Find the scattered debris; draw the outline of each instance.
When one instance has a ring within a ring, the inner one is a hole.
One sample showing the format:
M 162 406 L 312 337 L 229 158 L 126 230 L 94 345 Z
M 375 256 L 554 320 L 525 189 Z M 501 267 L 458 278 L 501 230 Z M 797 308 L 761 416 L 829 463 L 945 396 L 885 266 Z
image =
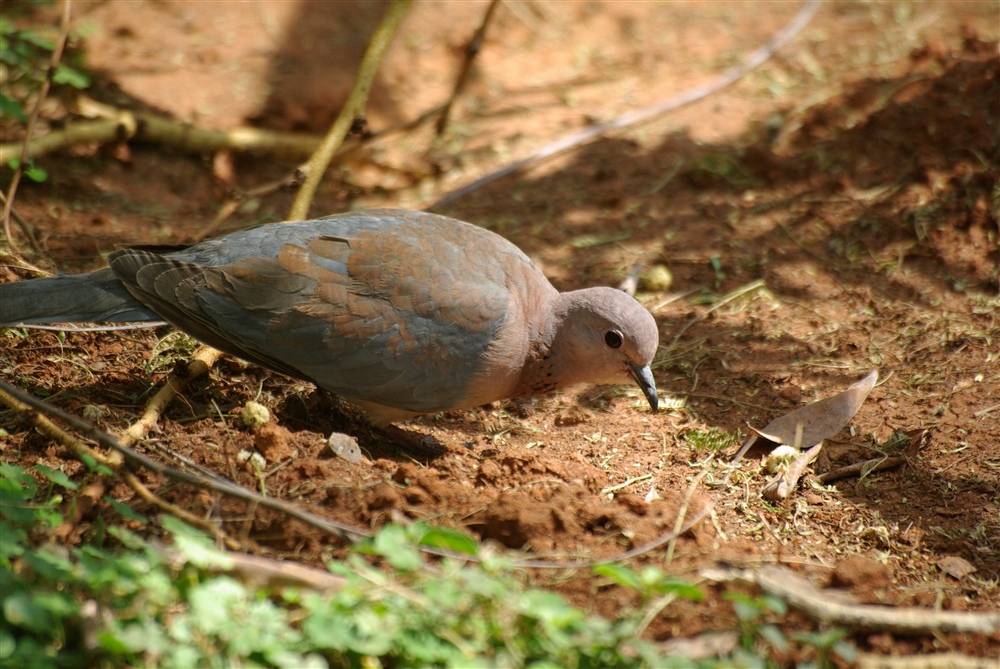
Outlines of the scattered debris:
M 358 463 L 361 459 L 361 452 L 360 447 L 356 439 L 352 436 L 341 433 L 334 432 L 328 437 L 327 444 L 330 449 L 338 456 L 351 463 Z

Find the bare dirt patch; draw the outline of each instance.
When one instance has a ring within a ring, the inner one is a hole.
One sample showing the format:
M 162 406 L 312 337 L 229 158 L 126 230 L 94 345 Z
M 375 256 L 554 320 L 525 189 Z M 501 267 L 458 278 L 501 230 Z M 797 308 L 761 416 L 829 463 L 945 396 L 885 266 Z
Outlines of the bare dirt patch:
M 792 45 L 763 67 L 717 95 L 636 129 L 608 136 L 518 175 L 494 183 L 439 212 L 498 230 L 533 256 L 560 289 L 618 283 L 636 263 L 667 265 L 673 274 L 672 288 L 639 294 L 662 326 L 657 386 L 687 405 L 650 415 L 636 389 L 587 388 L 543 399 L 417 419 L 404 427 L 439 440 L 443 454 L 410 454 L 364 427 L 340 403 L 294 381 L 227 359 L 172 405 L 151 441 L 251 488 L 300 502 L 317 513 L 363 528 L 414 518 L 463 528 L 508 547 L 561 556 L 611 557 L 671 530 L 691 479 L 707 468 L 692 505 L 714 504 L 713 515 L 679 540 L 669 570 L 687 576 L 720 559 L 737 564 L 781 561 L 819 583 L 850 589 L 870 601 L 956 610 L 998 610 L 1000 574 L 1000 228 L 1000 65 L 995 2 L 830 3 Z M 594 120 L 604 120 L 699 84 L 765 41 L 798 10 L 789 4 L 679 3 L 515 3 L 499 13 L 449 135 L 433 144 L 424 128 L 376 143 L 331 172 L 314 213 L 378 204 L 416 207 Z M 380 16 L 371 3 L 170 3 L 82 3 L 78 20 L 97 27 L 79 48 L 100 74 L 92 94 L 118 104 L 154 107 L 198 124 L 222 128 L 250 122 L 277 129 L 324 130 L 346 93 L 367 34 Z M 48 182 L 22 185 L 16 207 L 42 235 L 46 261 L 65 272 L 96 268 L 98 255 L 120 244 L 183 242 L 207 224 L 228 191 L 274 180 L 293 166 L 255 155 L 236 158 L 234 182 L 220 181 L 209 156 L 182 156 L 160 147 L 80 150 L 47 157 Z M 128 425 L 183 351 L 161 330 L 120 333 L 5 333 L 0 339 L 2 376 L 112 431 Z M 712 428 L 739 431 L 842 389 L 874 367 L 883 378 L 853 422 L 825 448 L 817 472 L 879 455 L 900 432 L 930 429 L 931 441 L 901 468 L 823 487 L 807 486 L 782 505 L 765 504 L 757 495 L 765 476 L 751 457 L 735 473 L 696 444 Z M 426 2 L 413 9 L 380 77 L 369 120 L 374 130 L 415 117 L 445 98 L 481 5 Z M 297 521 L 180 487 L 158 493 L 197 514 L 212 514 L 250 550 L 318 564 L 339 546 Z M 858 634 L 860 647 L 886 654 L 954 650 L 987 657 L 1000 655 L 1000 639 L 958 634 L 914 639 Z M 77 475 L 83 467 L 5 410 L 3 460 L 46 464 Z M 711 617 L 690 603 L 668 608 L 649 630 L 658 639 L 733 626 L 727 604 L 717 601 Z M 607 615 L 621 605 L 622 594 L 581 573 L 554 586 Z M 282 219 L 289 194 L 248 200 L 227 228 Z M 249 399 L 266 404 L 279 426 L 263 437 L 243 427 L 237 413 Z M 357 435 L 366 457 L 353 465 L 333 456 L 324 441 L 332 429 Z M 65 540 L 84 542 L 102 505 L 82 511 Z M 939 562 L 959 556 L 976 570 L 960 579 L 946 573 Z M 238 455 L 257 448 L 268 460 L 260 473 Z M 713 309 L 721 297 L 759 280 L 763 284 Z M 52 17 L 40 10 L 17 20 L 44 26 Z

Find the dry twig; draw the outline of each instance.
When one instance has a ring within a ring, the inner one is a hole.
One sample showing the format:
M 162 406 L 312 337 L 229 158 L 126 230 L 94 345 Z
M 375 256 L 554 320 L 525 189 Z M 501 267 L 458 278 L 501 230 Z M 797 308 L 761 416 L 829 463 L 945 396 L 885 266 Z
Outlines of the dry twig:
M 52 53 L 48 70 L 40 88 L 36 102 L 27 121 L 24 142 L 15 144 L 20 150 L 18 164 L 13 174 L 3 203 L 2 216 L 2 227 L 12 252 L 17 254 L 18 248 L 11 233 L 10 222 L 12 209 L 19 182 L 29 158 L 29 141 L 52 82 L 52 78 L 60 61 L 68 39 L 70 30 L 71 0 L 64 0 L 60 23 L 60 33 Z M 41 256 L 41 250 L 30 229 L 24 226 L 25 233 L 34 251 Z M 10 158 L 0 161 L 5 164 Z
M 894 468 L 903 465 L 907 461 L 905 457 L 881 457 L 868 460 L 843 467 L 818 475 L 817 480 L 824 485 L 846 478 L 856 476 L 864 477 L 869 474 Z
M 267 589 L 271 590 L 287 587 L 304 588 L 316 591 L 325 592 L 338 590 L 346 583 L 345 579 L 323 570 L 308 567 L 290 560 L 277 560 L 261 556 L 237 552 L 220 553 L 220 559 L 198 568 L 209 572 L 218 574 L 223 573 L 234 577 L 253 589 Z M 189 560 L 179 551 L 168 546 L 153 544 L 158 552 L 163 556 L 178 570 Z
M 707 84 L 693 88 L 644 108 L 631 112 L 606 123 L 595 124 L 548 144 L 529 157 L 516 162 L 443 196 L 428 207 L 430 211 L 445 206 L 498 179 L 518 172 L 531 165 L 536 164 L 613 131 L 641 123 L 673 110 L 701 99 L 735 82 L 766 61 L 805 27 L 819 8 L 820 0 L 808 0 L 796 16 L 764 46 L 751 53 L 742 64 L 729 68 Z
M 464 89 L 472 65 L 482 46 L 487 28 L 496 8 L 500 4 L 500 0 L 491 0 L 479 27 L 475 32 L 466 49 L 462 66 L 453 88 L 453 92 L 443 106 L 440 116 L 436 124 L 436 134 L 439 136 L 443 134 L 447 126 L 453 104 Z
M 703 571 L 702 575 L 714 581 L 732 581 L 737 580 L 754 584 L 769 594 L 781 598 L 792 607 L 821 622 L 864 630 L 876 630 L 903 634 L 956 633 L 979 633 L 988 635 L 1000 633 L 1000 612 L 987 612 L 944 611 L 913 608 L 895 608 L 883 606 L 854 604 L 837 600 L 830 591 L 818 588 L 808 580 L 781 566 L 766 565 L 755 569 L 742 569 L 734 567 L 715 567 Z
M 156 425 L 164 410 L 191 381 L 208 372 L 218 359 L 222 357 L 222 352 L 203 344 L 195 352 L 182 372 L 173 372 L 169 375 L 161 388 L 147 404 L 141 418 L 123 431 L 120 437 L 121 442 L 128 446 L 143 440 L 151 428 Z
M 362 60 L 357 77 L 347 100 L 319 148 L 303 168 L 305 179 L 295 199 L 288 217 L 290 221 L 306 219 L 315 193 L 326 170 L 354 123 L 363 118 L 370 91 L 382 58 L 413 0 L 393 0 L 371 38 Z
M 117 454 L 116 458 L 123 461 L 119 467 L 130 465 L 139 466 L 159 475 L 249 502 L 254 502 L 264 507 L 281 512 L 340 539 L 352 542 L 371 535 L 367 532 L 311 514 L 287 502 L 258 494 L 219 476 L 208 476 L 165 464 L 120 443 L 112 437 L 84 420 L 27 394 L 0 379 L 0 391 L 36 411 L 52 416 L 74 428 Z M 63 442 L 65 433 L 56 428 L 57 432 L 48 433 Z M 115 460 L 101 457 L 100 461 L 116 469 Z M 25 408 L 9 403 L 11 407 L 21 413 L 28 412 Z M 0 395 L 0 401 L 7 402 L 5 395 Z
M 30 414 L 32 422 L 39 431 L 66 447 L 81 459 L 89 459 L 112 470 L 143 500 L 165 512 L 175 516 L 183 521 L 212 535 L 216 540 L 232 549 L 237 549 L 239 544 L 214 525 L 158 497 L 130 471 L 125 468 L 121 454 L 115 450 L 107 456 L 91 448 L 73 436 L 58 427 L 38 411 L 47 411 L 36 406 L 39 401 L 21 393 L 0 379 L 0 403 L 21 414 Z

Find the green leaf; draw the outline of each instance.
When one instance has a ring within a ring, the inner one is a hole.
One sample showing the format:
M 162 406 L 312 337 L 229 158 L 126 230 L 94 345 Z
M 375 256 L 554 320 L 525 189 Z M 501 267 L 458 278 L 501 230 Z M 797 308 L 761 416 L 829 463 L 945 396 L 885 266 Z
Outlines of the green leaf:
M 24 111 L 22 105 L 16 100 L 4 94 L 0 93 L 0 118 L 12 117 L 23 123 L 27 121 L 27 116 Z
M 784 615 L 788 612 L 788 607 L 786 602 L 780 598 L 768 595 L 762 595 L 759 599 L 761 605 L 771 611 L 780 615 Z
M 165 515 L 161 520 L 164 528 L 173 535 L 175 546 L 193 565 L 203 568 L 213 566 L 217 566 L 224 569 L 231 567 L 233 561 L 226 556 L 225 552 L 218 549 L 210 538 L 202 532 L 171 516 Z
M 22 529 L 14 527 L 4 520 L 0 520 L 0 563 L 9 568 L 11 559 L 21 556 L 24 553 L 27 542 L 26 532 Z
M 723 594 L 723 598 L 733 602 L 734 611 L 738 619 L 743 622 L 752 622 L 758 620 L 763 612 L 763 607 L 758 598 L 753 597 L 740 593 L 727 592 Z
M 60 470 L 52 469 L 43 465 L 36 464 L 35 469 L 51 482 L 69 490 L 78 490 L 78 485 L 71 480 L 65 473 Z
M 87 75 L 60 62 L 51 78 L 54 83 L 68 85 L 79 90 L 87 89 L 91 84 L 91 80 Z
M 37 35 L 34 31 L 25 29 L 18 32 L 16 36 L 25 42 L 41 48 L 47 51 L 53 51 L 55 47 L 54 43 L 48 39 Z
M 68 553 L 64 547 L 53 544 L 47 544 L 36 550 L 30 550 L 25 553 L 24 558 L 36 575 L 45 580 L 54 581 L 60 581 L 64 579 L 72 572 L 73 566 Z
M 8 658 L 14 653 L 17 645 L 14 637 L 6 627 L 0 627 L 0 661 L 6 660 Z
M 0 517 L 8 520 L 15 526 L 28 527 L 41 520 L 44 515 L 43 510 L 28 505 L 24 497 L 0 488 Z
M 107 528 L 107 533 L 114 537 L 130 550 L 137 551 L 141 550 L 147 547 L 145 540 L 140 536 L 120 526 L 111 526 Z
M 422 557 L 419 551 L 412 543 L 406 528 L 392 523 L 384 527 L 371 538 L 358 546 L 359 552 L 377 555 L 385 559 L 391 566 L 402 571 L 414 571 L 423 565 Z
M 37 482 L 26 472 L 25 468 L 5 462 L 0 462 L 0 489 L 15 491 L 25 491 L 28 497 L 33 496 L 37 488 Z
M 692 601 L 703 601 L 704 597 L 703 592 L 695 585 L 683 580 L 665 576 L 659 569 L 648 567 L 641 574 L 642 580 L 647 590 L 659 594 L 671 594 L 680 598 Z M 654 574 L 649 574 L 651 570 L 657 572 L 654 579 Z
M 773 647 L 782 652 L 788 649 L 788 643 L 781 629 L 774 625 L 770 624 L 763 624 L 757 630 L 758 635 L 769 643 Z
M 46 181 L 48 177 L 48 172 L 43 168 L 33 165 L 31 165 L 23 171 L 24 176 L 35 183 L 42 183 Z
M 43 168 L 34 165 L 33 161 L 29 160 L 27 166 L 22 168 L 22 172 L 24 176 L 37 183 L 43 182 L 47 179 L 48 175 L 47 171 Z M 21 166 L 21 161 L 17 158 L 11 158 L 7 164 L 11 169 L 16 170 Z
M 123 655 L 134 650 L 141 650 L 141 648 L 134 649 L 119 637 L 107 632 L 102 631 L 98 635 L 98 642 L 102 648 L 116 655 Z
M 78 613 L 79 607 L 75 600 L 70 595 L 60 592 L 47 592 L 43 593 L 35 593 L 34 600 L 36 604 L 56 618 L 62 620 L 70 617 Z
M 0 63 L 3 63 L 14 68 L 18 66 L 22 58 L 12 49 L 9 46 L 6 42 L 0 47 Z
M 593 573 L 607 577 L 619 585 L 635 590 L 640 591 L 644 589 L 642 580 L 639 574 L 629 566 L 619 563 L 605 563 L 593 566 L 592 569 Z
M 831 650 L 848 663 L 853 664 L 856 662 L 858 655 L 857 649 L 850 643 L 845 641 L 841 641 L 834 644 Z
M 190 612 L 197 629 L 204 634 L 214 634 L 229 630 L 234 623 L 233 611 L 245 608 L 247 597 L 246 587 L 230 577 L 218 577 L 204 583 L 194 585 L 189 594 Z
M 19 592 L 5 598 L 3 602 L 3 616 L 11 624 L 36 633 L 45 633 L 51 631 L 52 619 L 45 609 L 37 604 L 28 592 Z
M 138 513 L 126 504 L 118 501 L 106 495 L 102 499 L 114 509 L 121 516 L 129 520 L 137 521 L 144 524 L 149 523 L 148 518 Z
M 110 468 L 105 465 L 98 463 L 98 461 L 88 454 L 80 454 L 79 457 L 85 466 L 92 472 L 101 474 L 105 476 L 114 477 L 115 473 Z
M 415 533 L 419 545 L 442 549 L 473 556 L 477 555 L 479 551 L 479 543 L 469 535 L 461 531 L 445 528 L 438 528 L 416 523 L 410 531 Z
M 518 604 L 523 613 L 555 627 L 562 628 L 584 619 L 584 613 L 570 604 L 559 594 L 545 590 L 530 590 L 523 593 L 519 599 Z

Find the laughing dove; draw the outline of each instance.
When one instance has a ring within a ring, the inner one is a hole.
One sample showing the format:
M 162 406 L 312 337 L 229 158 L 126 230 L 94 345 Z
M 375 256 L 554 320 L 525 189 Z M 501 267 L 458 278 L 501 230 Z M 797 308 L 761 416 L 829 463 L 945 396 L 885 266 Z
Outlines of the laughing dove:
M 359 406 L 373 425 L 382 426 L 418 414 L 474 407 L 505 398 L 536 395 L 577 383 L 637 383 L 655 412 L 658 401 L 650 366 L 658 341 L 657 325 L 650 313 L 628 294 L 603 286 L 559 293 L 526 255 L 504 238 L 474 225 L 425 212 L 383 209 L 291 223 L 265 225 L 162 254 L 136 249 L 118 250 L 109 256 L 110 267 L 87 274 L 0 284 L 0 326 L 47 322 L 117 322 L 162 320 L 216 348 L 272 370 L 311 382 Z

